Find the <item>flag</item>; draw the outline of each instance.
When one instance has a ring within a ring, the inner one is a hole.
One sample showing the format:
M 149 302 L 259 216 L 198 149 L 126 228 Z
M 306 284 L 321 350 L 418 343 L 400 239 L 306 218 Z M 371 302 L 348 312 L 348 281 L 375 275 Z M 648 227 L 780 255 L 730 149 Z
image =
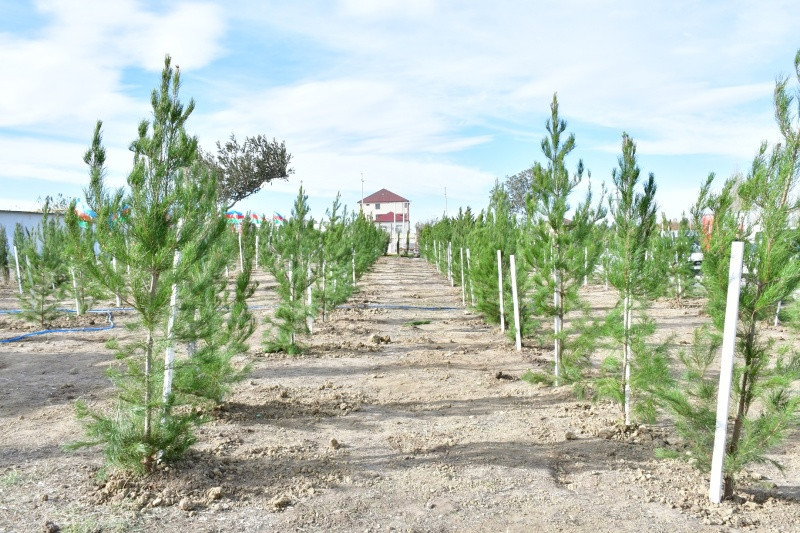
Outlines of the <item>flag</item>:
M 284 217 L 280 214 L 278 212 L 274 212 L 273 217 L 273 223 L 277 225 L 282 225 L 286 223 L 286 221 Z

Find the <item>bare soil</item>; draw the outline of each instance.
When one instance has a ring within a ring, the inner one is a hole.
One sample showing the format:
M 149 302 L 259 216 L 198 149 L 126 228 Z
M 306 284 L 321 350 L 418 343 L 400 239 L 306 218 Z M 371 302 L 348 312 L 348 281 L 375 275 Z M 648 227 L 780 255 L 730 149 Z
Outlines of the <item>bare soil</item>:
M 550 356 L 532 339 L 517 353 L 512 342 L 461 306 L 461 292 L 420 259 L 384 258 L 359 282 L 360 292 L 325 322 L 317 321 L 305 355 L 290 357 L 262 353 L 260 328 L 250 343 L 251 374 L 197 432 L 198 442 L 183 460 L 141 479 L 115 474 L 98 480 L 103 455 L 97 447 L 68 453 L 61 447 L 84 436 L 72 405 L 78 397 L 101 407 L 114 396 L 105 369 L 117 363 L 104 342 L 111 337 L 132 335 L 123 329 L 126 313 L 113 313 L 115 330 L 40 335 L 0 345 L 0 531 L 402 531 L 425 532 L 476 531 L 613 531 L 617 532 L 800 531 L 800 439 L 796 434 L 773 455 L 786 466 L 783 474 L 771 466 L 754 466 L 735 499 L 716 506 L 708 502 L 708 478 L 680 461 L 654 459 L 654 448 L 682 446 L 670 424 L 622 429 L 617 406 L 576 400 L 568 387 L 533 386 L 517 378 L 528 369 L 546 369 Z M 676 349 L 690 341 L 692 328 L 706 321 L 698 307 L 679 308 L 670 302 L 658 302 L 652 313 L 662 331 L 672 333 Z M 14 315 L 0 314 L 0 340 L 31 330 Z M 259 318 L 271 312 L 270 279 L 260 274 L 261 285 L 254 300 Z M 614 294 L 592 285 L 584 293 L 598 311 L 613 304 Z M 18 308 L 13 285 L 0 286 L 0 309 Z M 95 316 L 96 325 L 106 324 L 106 315 Z M 791 334 L 776 327 L 774 335 L 787 337 Z

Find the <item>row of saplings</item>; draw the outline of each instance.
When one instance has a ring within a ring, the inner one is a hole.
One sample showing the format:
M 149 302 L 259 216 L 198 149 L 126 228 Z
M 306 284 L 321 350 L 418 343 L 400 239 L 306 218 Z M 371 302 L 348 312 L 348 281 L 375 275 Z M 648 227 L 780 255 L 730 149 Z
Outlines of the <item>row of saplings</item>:
M 660 450 L 665 456 L 686 458 L 703 471 L 710 469 L 716 425 L 718 358 L 725 315 L 732 241 L 746 241 L 739 307 L 731 419 L 724 462 L 724 497 L 733 496 L 736 477 L 748 463 L 776 462 L 767 454 L 800 424 L 800 357 L 793 338 L 781 343 L 766 330 L 777 321 L 795 329 L 800 323 L 799 305 L 793 297 L 800 284 L 800 231 L 798 227 L 800 172 L 800 123 L 796 106 L 800 99 L 789 91 L 787 78 L 777 82 L 774 103 L 781 139 L 775 146 L 761 145 L 748 173 L 735 175 L 713 193 L 713 174 L 704 182 L 690 216 L 671 226 L 663 216 L 658 224 L 654 175 L 641 181 L 634 140 L 623 133 L 621 154 L 612 175 L 614 191 L 593 203 L 591 189 L 573 210 L 568 202 L 583 178 L 582 163 L 574 174 L 567 171 L 564 161 L 575 145 L 574 135 L 568 135 L 554 95 L 542 149 L 546 161 L 495 186 L 488 209 L 476 217 L 468 210 L 426 226 L 420 232 L 421 253 L 459 283 L 463 271 L 466 299 L 490 321 L 514 325 L 508 256 L 514 255 L 520 302 L 520 334 L 554 349 L 551 372 L 525 374 L 525 380 L 573 386 L 579 395 L 610 399 L 619 404 L 626 425 L 669 415 L 685 444 L 684 450 Z M 672 297 L 679 306 L 690 296 L 706 308 L 711 323 L 695 331 L 693 346 L 674 354 L 669 339 L 655 342 L 656 325 L 646 312 L 655 298 Z M 578 289 L 589 281 L 615 289 L 617 304 L 604 316 L 591 312 Z M 705 250 L 701 272 L 696 275 L 689 257 L 697 244 Z M 498 249 L 502 255 L 504 309 L 499 304 Z M 591 360 L 594 353 L 610 354 L 597 364 Z M 469 250 L 469 264 L 462 264 L 462 249 Z M 800 82 L 800 51 L 794 62 Z
M 116 297 L 120 305 L 131 309 L 133 317 L 125 325 L 139 334 L 127 343 L 109 341 L 122 365 L 109 371 L 118 391 L 113 407 L 101 410 L 78 401 L 78 416 L 84 420 L 88 438 L 71 446 L 102 445 L 107 466 L 141 473 L 181 456 L 195 440 L 193 429 L 202 419 L 203 408 L 222 402 L 230 387 L 244 376 L 247 368 L 234 359 L 248 351 L 247 341 L 255 329 L 255 320 L 247 302 L 257 288 L 252 276 L 255 261 L 275 277 L 279 299 L 265 343 L 267 351 L 301 352 L 298 336 L 308 333 L 313 317 L 325 314 L 352 294 L 356 281 L 387 249 L 388 236 L 365 218 L 342 211 L 338 197 L 319 228 L 309 216 L 307 197 L 301 186 L 290 219 L 282 225 L 262 224 L 259 228 L 246 217 L 233 229 L 219 209 L 215 173 L 199 161 L 197 139 L 187 134 L 184 127 L 194 105 L 183 106 L 178 97 L 179 75 L 166 58 L 160 87 L 152 92 L 153 119 L 141 123 L 138 137 L 131 145 L 135 160 L 126 188 L 110 192 L 104 184 L 104 158 L 99 122 L 94 141 L 85 158 L 90 168 L 90 184 L 86 191 L 87 203 L 97 216 L 87 225 L 72 205 L 66 210 L 64 226 L 46 212 L 37 231 L 21 234 L 16 246 L 21 268 L 21 305 L 28 317 L 44 325 L 53 320 L 65 294 L 75 298 L 80 313 L 87 311 L 99 300 Z

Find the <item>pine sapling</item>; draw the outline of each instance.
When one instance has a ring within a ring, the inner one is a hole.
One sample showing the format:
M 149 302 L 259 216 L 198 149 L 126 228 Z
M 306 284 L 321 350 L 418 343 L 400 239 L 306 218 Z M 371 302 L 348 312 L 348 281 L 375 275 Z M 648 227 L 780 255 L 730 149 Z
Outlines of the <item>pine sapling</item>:
M 800 397 L 797 386 L 800 381 L 800 357 L 790 343 L 783 343 L 766 334 L 765 330 L 772 321 L 778 304 L 800 288 L 800 262 L 797 257 L 800 234 L 795 218 L 800 206 L 796 191 L 800 181 L 800 125 L 796 106 L 800 95 L 796 88 L 793 95 L 788 86 L 788 77 L 777 82 L 774 94 L 775 115 L 781 137 L 780 142 L 770 149 L 766 142 L 762 144 L 748 173 L 730 178 L 716 195 L 710 192 L 711 176 L 701 191 L 701 202 L 713 216 L 702 267 L 703 283 L 708 295 L 708 310 L 717 336 L 723 329 L 728 279 L 727 272 L 731 246 L 733 240 L 745 242 L 743 279 L 740 293 L 737 337 L 733 375 L 732 410 L 733 423 L 729 430 L 723 469 L 724 499 L 733 496 L 739 474 L 747 464 L 769 462 L 781 467 L 768 453 L 771 448 L 784 441 L 800 424 Z M 698 452 L 697 466 L 706 470 L 710 463 L 711 447 L 705 447 L 715 432 L 714 406 L 697 398 L 688 380 L 671 392 L 668 404 L 672 407 L 678 429 L 685 427 L 684 436 Z M 795 56 L 796 78 L 800 83 L 800 49 Z M 709 380 L 708 373 L 703 371 L 703 380 Z
M 42 218 L 35 230 L 26 234 L 23 238 L 18 252 L 23 272 L 21 280 L 23 290 L 19 297 L 23 318 L 36 323 L 43 329 L 61 315 L 58 309 L 66 293 L 68 276 L 68 272 L 65 266 L 63 245 L 64 241 L 64 232 L 59 222 L 50 214 L 49 197 L 43 207 Z
M 618 162 L 619 168 L 613 170 L 612 177 L 616 190 L 615 198 L 609 203 L 613 224 L 610 246 L 609 282 L 619 293 L 617 305 L 607 318 L 607 327 L 617 346 L 617 354 L 608 357 L 603 363 L 603 375 L 596 383 L 598 394 L 615 400 L 623 409 L 625 425 L 630 425 L 634 414 L 645 420 L 650 420 L 655 415 L 656 391 L 669 386 L 671 380 L 664 342 L 654 348 L 646 340 L 654 331 L 654 324 L 645 316 L 649 300 L 660 291 L 661 278 L 655 270 L 655 261 L 649 260 L 647 253 L 656 227 L 655 179 L 652 173 L 639 189 L 640 170 L 636 158 L 636 146 L 631 138 L 623 133 L 622 152 Z
M 533 267 L 533 309 L 538 316 L 552 318 L 554 326 L 552 336 L 554 344 L 553 377 L 556 384 L 561 380 L 573 383 L 580 380 L 591 352 L 587 345 L 592 335 L 577 340 L 574 351 L 570 342 L 575 336 L 590 331 L 584 326 L 586 319 L 575 321 L 572 328 L 565 327 L 564 319 L 569 312 L 582 308 L 577 289 L 587 281 L 601 250 L 593 230 L 595 223 L 606 215 L 601 201 L 593 207 L 590 187 L 582 202 L 571 213 L 570 196 L 583 180 L 583 163 L 579 160 L 576 173 L 570 175 L 564 160 L 575 148 L 574 134 L 565 135 L 567 123 L 559 117 L 557 98 L 555 94 L 550 107 L 551 115 L 546 124 L 548 135 L 541 142 L 541 148 L 546 160 L 546 166 L 537 162 L 532 169 L 531 189 L 527 202 L 528 228 L 525 255 L 529 264 Z

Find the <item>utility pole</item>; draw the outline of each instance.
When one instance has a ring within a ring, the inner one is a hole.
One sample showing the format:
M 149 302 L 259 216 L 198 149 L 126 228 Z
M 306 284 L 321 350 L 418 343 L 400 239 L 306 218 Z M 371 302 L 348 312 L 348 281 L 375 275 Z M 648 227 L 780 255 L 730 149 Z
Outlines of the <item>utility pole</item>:
M 447 192 L 446 187 L 444 187 L 445 203 L 445 217 L 449 216 L 448 215 L 447 198 Z
M 361 174 L 361 180 L 362 188 L 361 186 L 362 191 L 361 200 L 361 211 L 363 214 L 364 202 L 364 184 L 363 171 Z

